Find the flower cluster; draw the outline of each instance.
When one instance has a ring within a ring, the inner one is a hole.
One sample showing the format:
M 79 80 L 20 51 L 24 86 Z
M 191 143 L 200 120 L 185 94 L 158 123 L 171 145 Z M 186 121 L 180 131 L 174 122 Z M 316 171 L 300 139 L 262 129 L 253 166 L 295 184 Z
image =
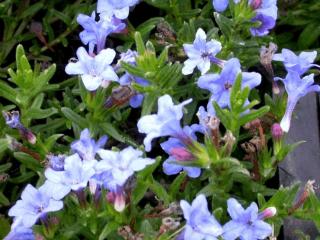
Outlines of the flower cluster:
M 236 199 L 230 198 L 227 202 L 228 207 L 227 209 L 229 214 L 232 219 L 223 226 L 221 226 L 215 218 L 209 211 L 207 201 L 204 195 L 200 194 L 194 199 L 191 205 L 187 202 L 181 199 L 180 205 L 183 211 L 183 214 L 186 221 L 186 225 L 185 229 L 181 234 L 181 239 L 188 240 L 218 239 L 219 236 L 226 240 L 244 239 L 257 240 L 266 238 L 272 234 L 272 227 L 267 223 L 262 220 L 272 217 L 276 214 L 276 209 L 272 207 L 266 209 L 260 213 L 256 204 L 257 203 L 253 203 L 246 209 L 243 208 Z
M 320 85 L 314 85 L 314 74 L 303 76 L 311 67 L 316 67 L 320 68 L 320 66 L 313 63 L 316 57 L 317 53 L 316 51 L 310 52 L 303 52 L 298 56 L 289 49 L 283 49 L 281 53 L 273 56 L 273 61 L 279 61 L 283 62 L 287 72 L 285 79 L 277 77 L 273 80 L 277 81 L 279 80 L 283 82 L 286 91 L 288 95 L 286 111 L 280 123 L 280 125 L 283 131 L 288 132 L 290 128 L 290 125 L 293 111 L 300 98 L 311 92 L 320 92 Z
M 89 183 L 95 194 L 100 195 L 95 192 L 100 192 L 103 188 L 108 190 L 110 194 L 116 198 L 112 201 L 117 211 L 123 211 L 125 207 L 126 202 L 124 187 L 128 179 L 133 176 L 134 172 L 142 170 L 147 166 L 156 162 L 152 159 L 142 157 L 142 152 L 131 147 L 128 147 L 118 152 L 102 149 L 108 139 L 105 135 L 96 142 L 91 138 L 89 130 L 86 129 L 81 132 L 80 139 L 71 144 L 71 150 L 76 153 L 69 156 L 49 156 L 49 166 L 45 172 L 46 181 L 37 189 L 30 185 L 27 186 L 22 193 L 21 198 L 9 211 L 9 216 L 15 217 L 11 232 L 6 239 L 12 239 L 11 236 L 23 236 L 32 234 L 31 227 L 36 224 L 39 219 L 43 222 L 46 222 L 48 213 L 58 211 L 63 208 L 63 204 L 62 199 L 72 192 L 78 196 L 80 205 L 85 203 L 83 196 Z M 99 162 L 97 155 L 101 159 Z

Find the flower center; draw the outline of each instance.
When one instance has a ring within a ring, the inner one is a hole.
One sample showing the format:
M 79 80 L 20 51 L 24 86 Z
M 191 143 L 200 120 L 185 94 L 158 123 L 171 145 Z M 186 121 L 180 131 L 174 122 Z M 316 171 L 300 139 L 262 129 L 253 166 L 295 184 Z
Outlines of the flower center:
M 224 85 L 225 89 L 227 90 L 231 88 L 232 86 L 233 85 L 228 82 L 227 81 Z

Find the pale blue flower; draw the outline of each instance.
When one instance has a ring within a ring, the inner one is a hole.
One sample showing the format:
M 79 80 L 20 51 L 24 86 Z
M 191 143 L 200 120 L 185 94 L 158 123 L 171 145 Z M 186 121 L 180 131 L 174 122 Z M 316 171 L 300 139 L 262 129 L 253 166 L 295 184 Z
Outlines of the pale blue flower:
M 137 124 L 139 132 L 147 134 L 144 140 L 145 150 L 150 152 L 151 148 L 151 143 L 154 138 L 165 136 L 177 136 L 181 133 L 182 129 L 180 125 L 180 121 L 183 116 L 183 110 L 184 106 L 190 103 L 193 99 L 189 99 L 175 106 L 170 95 L 164 95 L 158 99 L 158 113 L 156 114 L 148 115 L 141 117 Z
M 130 8 L 131 7 L 135 5 L 140 1 L 138 0 L 98 0 L 97 7 L 97 12 L 104 18 L 109 18 L 113 16 L 117 17 L 119 19 L 125 19 L 128 17 Z
M 29 228 L 33 226 L 37 221 L 40 218 L 46 217 L 47 213 L 61 210 L 63 207 L 63 202 L 52 199 L 51 189 L 43 185 L 38 189 L 35 188 L 31 185 L 29 183 L 23 191 L 21 196 L 21 200 L 18 200 L 14 206 L 10 209 L 8 215 L 15 218 L 19 219 L 24 227 Z
M 186 144 L 182 139 L 171 137 L 166 141 L 160 144 L 162 149 L 169 155 L 168 159 L 164 161 L 163 166 L 164 173 L 168 175 L 173 175 L 178 173 L 184 170 L 190 178 L 195 178 L 199 177 L 201 173 L 201 169 L 196 167 L 190 167 L 179 165 L 180 164 L 170 163 L 173 161 L 186 161 L 193 160 L 194 156 L 188 150 Z M 191 126 L 185 126 L 183 129 L 183 133 L 186 135 L 181 138 L 189 138 L 191 142 L 192 140 L 196 140 L 195 132 L 199 131 L 198 125 L 193 125 Z
M 251 20 L 254 22 L 258 22 L 261 24 L 257 27 L 254 27 L 250 29 L 252 35 L 255 36 L 263 36 L 268 34 L 270 29 L 274 28 L 275 24 L 276 24 L 278 8 L 277 7 L 277 0 L 250 0 L 249 3 L 252 6 L 256 13 L 256 16 Z
M 221 108 L 230 107 L 230 97 L 231 89 L 237 77 L 241 72 L 241 68 L 239 60 L 234 57 L 226 62 L 220 74 L 207 74 L 199 78 L 198 82 L 198 86 L 203 89 L 205 89 L 211 92 L 211 96 L 208 102 L 207 108 L 208 112 L 211 116 L 215 116 L 215 111 L 213 105 L 213 101 L 217 102 L 217 103 Z M 251 89 L 257 86 L 261 83 L 261 74 L 254 72 L 242 72 L 242 87 L 248 87 Z
M 274 54 L 273 59 L 274 60 L 283 62 L 287 71 L 294 71 L 301 75 L 308 71 L 311 67 L 316 67 L 320 68 L 320 66 L 312 63 L 315 61 L 317 55 L 317 51 L 307 52 L 302 52 L 298 55 L 295 54 L 295 53 L 288 49 L 282 49 L 282 52 L 278 54 Z
M 134 148 L 130 146 L 118 152 L 114 151 L 101 149 L 98 153 L 102 160 L 97 163 L 95 167 L 97 174 L 107 172 L 107 181 L 103 184 L 110 190 L 116 189 L 117 187 L 121 187 L 125 184 L 129 177 L 130 177 L 135 173 L 133 172 L 139 171 L 143 169 L 148 165 L 152 164 L 156 161 L 154 159 L 146 158 L 142 157 L 143 152 Z
M 56 156 L 51 154 L 50 153 L 47 157 L 48 161 L 48 166 L 54 170 L 57 171 L 63 171 L 64 169 L 64 165 L 65 161 L 64 161 L 66 157 L 65 155 L 60 154 Z
M 11 227 L 11 231 L 9 233 L 4 239 L 5 240 L 35 240 L 35 237 L 32 229 L 28 227 L 23 226 L 23 221 L 22 223 L 23 218 L 21 217 L 17 218 L 16 217 Z
M 91 16 L 88 16 L 83 14 L 79 14 L 77 18 L 77 22 L 85 29 L 80 33 L 80 39 L 84 44 L 89 46 L 89 53 L 93 53 L 95 45 L 97 48 L 97 53 L 99 53 L 105 46 L 107 36 L 112 33 L 122 31 L 126 26 L 122 21 L 114 17 L 107 19 L 101 19 L 98 21 L 96 21 L 96 15 L 94 11 Z
M 223 239 L 228 240 L 234 240 L 239 238 L 243 240 L 252 240 L 265 239 L 272 234 L 272 227 L 267 223 L 263 221 L 262 215 L 258 215 L 258 207 L 256 203 L 252 203 L 246 210 L 240 205 L 236 199 L 231 198 L 227 202 L 228 207 L 227 209 L 230 216 L 232 220 L 226 223 L 223 227 Z
M 10 112 L 2 111 L 2 114 L 4 118 L 7 125 L 11 128 L 15 129 L 19 129 L 23 128 L 23 126 L 20 121 L 20 116 L 19 111 L 12 111 Z
M 78 153 L 81 158 L 86 161 L 94 160 L 97 152 L 99 150 L 104 146 L 107 141 L 107 136 L 102 136 L 97 142 L 93 139 L 91 138 L 90 133 L 88 129 L 84 129 L 81 133 L 80 135 L 80 139 L 75 141 L 71 144 L 71 148 L 73 152 Z
M 99 52 L 99 54 L 93 57 L 88 54 L 86 50 L 81 46 L 77 51 L 78 62 L 69 62 L 65 70 L 67 74 L 72 75 L 80 75 L 84 85 L 89 91 L 95 91 L 98 87 L 102 85 L 107 86 L 110 81 L 114 81 L 118 82 L 120 80 L 111 65 L 113 61 L 116 54 L 114 50 L 109 48 L 103 50 Z
M 285 79 L 279 78 L 275 78 L 275 81 L 280 80 L 284 83 L 286 92 L 287 92 L 288 96 L 286 111 L 280 123 L 280 125 L 283 131 L 288 132 L 290 128 L 290 124 L 292 115 L 292 113 L 296 105 L 300 98 L 304 97 L 307 94 L 311 92 L 320 92 L 320 86 L 316 85 L 312 85 L 314 84 L 314 74 L 311 74 L 306 76 L 301 79 L 301 78 L 298 72 L 293 71 L 289 71 Z
M 127 72 L 121 77 L 120 78 L 119 83 L 122 85 L 130 85 L 134 82 L 137 83 L 142 86 L 148 86 L 149 82 L 146 80 L 142 78 L 134 76 Z M 120 58 L 117 65 L 120 67 L 120 65 L 122 61 L 128 63 L 132 65 L 136 65 L 136 58 L 138 55 L 136 51 L 133 51 L 129 49 L 128 51 L 120 54 Z M 132 108 L 136 108 L 140 107 L 143 101 L 144 97 L 144 95 L 139 93 L 137 93 L 131 97 L 129 103 Z
M 180 205 L 183 211 L 183 214 L 186 221 L 185 231 L 183 232 L 184 240 L 217 240 L 219 236 L 223 233 L 222 227 L 215 218 L 209 211 L 207 201 L 204 195 L 202 194 L 196 197 L 193 201 L 191 206 L 188 202 L 182 200 L 180 201 Z
M 222 12 L 226 10 L 229 4 L 229 0 L 212 0 L 212 2 L 214 9 L 218 12 Z M 234 3 L 237 4 L 241 1 L 239 0 L 234 0 Z
M 45 171 L 45 175 L 47 179 L 44 185 L 51 190 L 52 198 L 59 200 L 66 196 L 71 190 L 75 191 L 79 191 L 86 187 L 90 178 L 95 174 L 94 167 L 96 163 L 96 160 L 86 161 L 82 161 L 78 154 L 75 154 L 65 158 L 64 171 L 56 171 L 50 168 Z
M 120 212 L 124 210 L 125 206 L 125 195 L 124 186 L 128 179 L 136 172 L 142 170 L 147 166 L 154 163 L 155 161 L 154 159 L 146 158 L 142 157 L 143 153 L 142 151 L 135 149 L 130 146 L 118 152 L 107 150 L 100 149 L 98 153 L 102 160 L 97 163 L 95 167 L 96 173 L 93 177 L 97 182 L 97 183 L 102 185 L 110 191 L 109 196 L 112 197 L 112 201 L 116 210 Z
M 182 72 L 185 76 L 193 73 L 195 66 L 200 70 L 202 75 L 209 71 L 212 62 L 221 65 L 223 61 L 218 59 L 214 56 L 220 52 L 222 47 L 220 42 L 215 40 L 211 40 L 207 42 L 207 37 L 205 32 L 200 27 L 197 31 L 195 40 L 194 40 L 193 44 L 183 44 L 184 50 L 188 57 L 188 59 L 184 62 L 184 66 Z

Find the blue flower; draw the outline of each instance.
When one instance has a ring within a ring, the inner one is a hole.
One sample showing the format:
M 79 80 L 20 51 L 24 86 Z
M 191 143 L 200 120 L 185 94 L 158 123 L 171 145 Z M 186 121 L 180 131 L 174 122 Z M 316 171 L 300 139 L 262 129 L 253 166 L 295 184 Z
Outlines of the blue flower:
M 139 132 L 147 134 L 144 140 L 145 150 L 150 152 L 151 148 L 151 141 L 155 138 L 166 136 L 177 136 L 181 133 L 182 129 L 180 125 L 180 121 L 183 116 L 183 110 L 184 106 L 190 103 L 193 99 L 189 99 L 177 105 L 174 105 L 172 99 L 169 95 L 164 95 L 158 99 L 158 113 L 141 117 L 137 124 Z
M 214 116 L 215 112 L 212 102 L 216 101 L 219 106 L 223 108 L 230 106 L 230 94 L 232 86 L 235 81 L 237 77 L 241 72 L 240 63 L 238 59 L 232 58 L 226 62 L 220 74 L 207 74 L 199 78 L 198 82 L 198 86 L 203 89 L 209 90 L 212 94 L 210 98 L 208 103 L 207 108 L 209 115 Z M 242 72 L 242 87 L 248 87 L 251 89 L 257 86 L 261 83 L 261 75 L 255 72 Z
M 287 71 L 294 71 L 300 74 L 301 75 L 308 71 L 311 67 L 320 67 L 319 65 L 313 64 L 317 55 L 317 51 L 307 52 L 302 52 L 297 56 L 295 53 L 288 49 L 282 49 L 282 52 L 279 54 L 274 54 L 273 59 L 273 60 L 278 61 L 282 61 L 284 64 Z
M 94 47 L 97 46 L 97 52 L 99 53 L 105 47 L 106 39 L 108 35 L 115 32 L 119 32 L 127 26 L 118 19 L 114 17 L 107 19 L 101 19 L 98 21 L 96 21 L 96 15 L 94 11 L 91 16 L 88 16 L 83 14 L 79 14 L 77 18 L 77 22 L 85 29 L 80 33 L 80 39 L 85 45 L 89 44 L 89 53 L 93 53 Z
M 89 91 L 95 91 L 100 85 L 108 86 L 110 81 L 119 81 L 119 79 L 113 68 L 110 65 L 114 59 L 116 52 L 112 49 L 108 48 L 103 50 L 99 52 L 99 54 L 93 57 L 88 54 L 86 50 L 81 46 L 77 51 L 78 62 L 69 62 L 65 69 L 66 73 L 70 75 L 80 75 L 84 85 Z
M 51 193 L 51 189 L 46 187 L 45 185 L 41 186 L 38 190 L 31 185 L 29 183 L 23 191 L 21 196 L 21 200 L 18 200 L 14 206 L 10 209 L 8 215 L 12 217 L 18 218 L 22 223 L 24 227 L 29 228 L 35 224 L 39 218 L 43 218 L 46 217 L 47 213 L 61 210 L 63 207 L 63 201 L 58 201 L 53 199 Z
M 275 78 L 275 80 L 280 80 L 284 83 L 286 92 L 287 92 L 288 96 L 286 111 L 280 123 L 280 125 L 283 131 L 288 132 L 290 128 L 290 124 L 292 115 L 292 113 L 296 105 L 300 98 L 311 92 L 320 92 L 320 86 L 316 85 L 313 85 L 314 81 L 314 74 L 311 74 L 306 76 L 301 79 L 301 78 L 298 72 L 290 71 L 289 71 L 285 79 L 279 78 Z
M 2 114 L 4 118 L 6 123 L 10 128 L 17 129 L 21 129 L 23 126 L 20 121 L 20 116 L 19 111 L 14 111 L 8 112 L 2 111 Z
M 104 136 L 100 138 L 96 143 L 95 140 L 91 138 L 90 133 L 88 129 L 84 129 L 81 133 L 80 135 L 80 139 L 76 141 L 75 141 L 71 144 L 71 148 L 73 152 L 78 153 L 82 160 L 87 161 L 94 160 L 96 155 L 97 151 L 103 147 L 107 141 L 107 136 Z
M 23 226 L 18 226 L 14 228 L 11 228 L 11 230 L 8 235 L 3 239 L 6 240 L 35 240 L 35 237 L 31 228 L 27 228 L 22 225 Z
M 144 169 L 148 165 L 152 164 L 156 161 L 154 159 L 146 158 L 142 157 L 143 153 L 142 151 L 135 149 L 131 147 L 128 147 L 118 152 L 100 149 L 98 153 L 102 160 L 97 163 L 95 167 L 96 174 L 93 178 L 97 180 L 98 183 L 103 184 L 105 188 L 109 190 L 114 199 L 114 205 L 116 210 L 120 212 L 124 210 L 125 206 L 125 197 L 124 186 L 127 181 L 135 172 Z
M 199 177 L 201 173 L 201 169 L 196 167 L 188 167 L 172 163 L 172 161 L 184 161 L 193 160 L 194 158 L 193 154 L 188 151 L 185 143 L 181 139 L 172 137 L 165 142 L 161 143 L 161 148 L 169 155 L 168 159 L 164 161 L 163 166 L 164 173 L 168 175 L 173 175 L 178 173 L 184 170 L 190 178 L 195 178 Z M 198 125 L 194 125 L 190 126 L 184 126 L 183 131 L 186 137 L 190 138 L 190 140 L 196 140 L 195 132 L 198 131 Z
M 193 44 L 185 44 L 183 45 L 185 53 L 186 53 L 189 59 L 184 62 L 184 66 L 182 72 L 185 76 L 193 73 L 195 66 L 200 70 L 202 75 L 209 71 L 211 62 L 222 65 L 222 61 L 216 58 L 215 55 L 220 52 L 222 47 L 220 42 L 213 40 L 207 42 L 207 37 L 205 32 L 200 28 L 197 31 L 195 40 L 194 40 Z
M 82 161 L 78 154 L 75 154 L 65 158 L 64 171 L 56 171 L 50 168 L 45 171 L 45 175 L 47 179 L 44 185 L 51 190 L 52 196 L 55 199 L 59 200 L 66 196 L 71 190 L 75 191 L 79 191 L 86 187 L 90 178 L 95 174 L 94 167 L 96 163 L 96 160 L 86 161 Z
M 212 0 L 212 3 L 214 8 L 217 12 L 221 12 L 225 11 L 229 4 L 229 0 Z M 234 4 L 235 2 L 236 4 L 240 2 L 240 0 L 234 0 Z
M 186 221 L 185 231 L 183 232 L 184 240 L 216 240 L 223 232 L 221 225 L 217 221 L 213 215 L 209 212 L 208 207 L 207 201 L 204 195 L 202 194 L 194 198 L 191 207 L 189 203 L 183 200 L 180 201 L 180 205 L 183 211 L 183 214 Z
M 120 78 L 119 83 L 122 85 L 129 85 L 133 83 L 131 82 L 135 82 L 142 86 L 148 86 L 149 82 L 146 80 L 132 75 L 127 72 Z M 133 51 L 129 49 L 127 52 L 123 53 L 120 54 L 120 58 L 118 62 L 118 66 L 120 66 L 121 61 L 128 63 L 132 65 L 136 65 L 136 58 L 138 55 L 136 51 Z M 135 93 L 130 99 L 129 103 L 131 107 L 136 108 L 140 107 L 142 103 L 144 98 L 144 94 Z
M 261 24 L 257 27 L 254 27 L 250 29 L 252 35 L 255 36 L 263 36 L 268 34 L 270 29 L 274 28 L 276 22 L 278 9 L 277 6 L 277 0 L 250 0 L 249 3 L 255 11 L 256 12 L 256 16 L 251 20 L 254 22 L 258 22 Z
M 228 209 L 227 207 L 228 212 L 232 219 L 232 220 L 226 223 L 223 227 L 224 232 L 223 239 L 228 240 L 234 240 L 240 237 L 241 239 L 246 240 L 253 240 L 264 239 L 272 234 L 272 227 L 267 223 L 263 221 L 263 215 L 258 215 L 258 208 L 256 203 L 252 203 L 247 209 L 243 209 L 243 207 L 239 204 L 237 200 L 232 198 L 227 201 Z
M 95 167 L 97 173 L 102 172 L 109 172 L 110 174 L 108 181 L 105 181 L 105 186 L 110 190 L 115 189 L 118 187 L 122 187 L 126 182 L 128 178 L 132 176 L 134 172 L 139 171 L 143 169 L 148 165 L 152 164 L 156 161 L 154 159 L 146 158 L 142 157 L 143 153 L 142 151 L 135 149 L 131 147 L 127 147 L 121 151 L 117 152 L 103 149 L 99 150 L 98 153 L 102 160 L 97 163 Z
M 131 7 L 135 5 L 140 1 L 138 0 L 120 0 L 122 1 L 116 0 L 98 0 L 97 7 L 97 12 L 104 18 L 109 18 L 113 16 L 113 15 L 119 19 L 125 19 L 128 17 L 130 8 Z
M 57 155 L 57 156 L 50 154 L 48 155 L 47 156 L 48 162 L 48 166 L 54 170 L 57 171 L 63 171 L 64 169 L 64 165 L 66 156 L 61 154 Z

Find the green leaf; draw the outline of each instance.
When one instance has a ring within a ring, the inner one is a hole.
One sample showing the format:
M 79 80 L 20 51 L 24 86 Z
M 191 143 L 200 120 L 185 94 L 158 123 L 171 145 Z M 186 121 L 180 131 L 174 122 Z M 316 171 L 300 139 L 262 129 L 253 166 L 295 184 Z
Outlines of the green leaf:
M 157 95 L 156 95 L 152 93 L 149 93 L 145 94 L 145 95 L 142 107 L 141 116 L 149 115 L 151 113 L 158 98 Z
M 16 90 L 11 87 L 2 81 L 0 81 L 0 96 L 12 102 L 13 103 L 17 104 L 17 102 L 16 98 L 17 94 Z
M 8 140 L 4 138 L 2 139 L 0 139 L 0 153 L 1 153 L 7 149 L 8 147 Z
M 14 155 L 14 157 L 18 160 L 24 165 L 28 168 L 36 172 L 41 170 L 42 168 L 42 167 L 38 160 L 34 159 L 33 157 L 28 154 L 21 152 L 15 152 Z
M 108 222 L 104 227 L 101 232 L 98 238 L 98 240 L 102 240 L 107 239 L 108 235 L 114 231 L 116 231 L 118 229 L 119 225 L 117 222 Z
M 6 196 L 0 191 L 0 207 L 1 205 L 4 206 L 9 206 L 10 204 L 10 202 Z
M 52 107 L 53 108 L 43 109 L 38 109 L 32 108 L 27 111 L 26 117 L 33 119 L 44 119 L 49 117 L 57 113 L 58 113 L 58 111 L 57 109 Z
M 112 125 L 114 124 L 108 123 L 104 123 L 100 125 L 102 126 L 101 127 L 106 134 L 121 142 L 130 144 L 131 145 L 135 147 L 138 147 L 137 143 L 128 136 L 121 132 Z
M 251 110 L 251 112 L 245 115 L 240 117 L 239 120 L 239 126 L 242 126 L 251 121 L 261 117 L 270 111 L 270 107 L 268 106 L 264 106 L 257 110 Z
M 171 199 L 175 199 L 177 194 L 178 193 L 181 186 L 183 182 L 186 178 L 186 172 L 181 172 L 174 180 L 171 184 L 169 188 L 169 195 L 173 198 Z
M 12 163 L 9 162 L 9 163 L 4 164 L 0 165 L 0 173 L 4 173 L 12 167 Z
M 148 34 L 156 27 L 158 23 L 164 20 L 163 18 L 159 17 L 154 17 L 156 18 L 151 18 L 146 21 L 137 27 L 136 30 L 137 31 L 141 33 L 142 37 L 147 37 Z
M 170 203 L 171 199 L 169 195 L 165 189 L 160 183 L 153 179 L 153 181 L 151 185 L 150 184 L 150 189 L 156 194 L 159 199 L 163 200 L 165 205 L 168 205 Z
M 233 22 L 228 18 L 223 15 L 216 12 L 214 12 L 214 16 L 215 20 L 224 36 L 228 39 L 232 36 Z
M 140 33 L 138 32 L 136 32 L 135 35 L 135 39 L 137 51 L 140 56 L 144 55 L 145 51 L 146 51 L 144 43 Z
M 137 205 L 144 196 L 147 191 L 149 187 L 149 185 L 145 182 L 142 180 L 138 179 L 137 183 L 132 193 L 132 204 Z
M 82 117 L 69 108 L 65 107 L 64 106 L 61 110 L 65 117 L 71 121 L 73 123 L 77 125 L 82 129 L 85 129 L 89 125 L 86 119 Z

